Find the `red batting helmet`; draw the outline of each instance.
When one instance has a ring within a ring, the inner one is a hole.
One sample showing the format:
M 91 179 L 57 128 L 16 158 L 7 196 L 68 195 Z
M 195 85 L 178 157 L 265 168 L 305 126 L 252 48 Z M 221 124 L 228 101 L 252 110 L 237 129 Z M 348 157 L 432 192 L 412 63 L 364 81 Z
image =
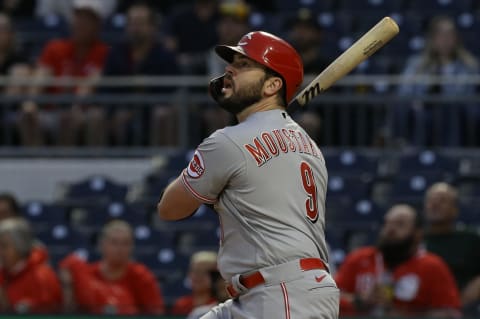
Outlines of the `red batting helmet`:
M 300 86 L 303 80 L 303 64 L 301 58 L 294 48 L 285 41 L 269 33 L 261 31 L 255 31 L 247 34 L 242 37 L 236 46 L 230 46 L 222 45 L 216 46 L 215 50 L 218 55 L 229 63 L 233 62 L 233 57 L 235 53 L 239 53 L 263 65 L 279 74 L 283 78 L 286 89 L 286 94 L 285 98 L 287 103 L 293 98 L 295 93 Z

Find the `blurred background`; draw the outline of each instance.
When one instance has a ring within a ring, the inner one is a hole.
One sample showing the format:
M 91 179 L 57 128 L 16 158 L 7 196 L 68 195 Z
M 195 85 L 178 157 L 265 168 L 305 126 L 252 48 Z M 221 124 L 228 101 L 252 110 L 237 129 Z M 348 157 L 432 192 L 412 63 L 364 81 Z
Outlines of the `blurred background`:
M 65 284 L 61 269 L 69 269 L 68 278 L 75 280 L 75 262 L 65 262 L 73 251 L 84 262 L 96 262 L 118 252 L 103 242 L 121 246 L 126 257 L 146 266 L 158 284 L 161 302 L 151 308 L 138 307 L 123 311 L 118 304 L 106 302 L 96 309 L 63 306 L 55 311 L 121 314 L 148 313 L 186 316 L 197 306 L 222 300 L 211 291 L 215 278 L 212 266 L 194 267 L 194 253 L 216 251 L 218 244 L 218 222 L 216 213 L 203 205 L 192 218 L 175 223 L 160 221 L 154 211 L 163 188 L 189 163 L 194 147 L 215 130 L 234 123 L 233 117 L 216 107 L 207 90 L 209 80 L 222 73 L 225 65 L 212 51 L 216 43 L 235 45 L 241 36 L 251 30 L 265 30 L 286 39 L 297 49 L 303 58 L 307 83 L 384 16 L 389 15 L 400 25 L 400 34 L 373 56 L 294 116 L 321 148 L 326 160 L 329 176 L 326 210 L 327 240 L 331 249 L 331 265 L 340 267 L 346 255 L 357 248 L 375 244 L 385 213 L 394 203 L 409 203 L 422 215 L 425 210 L 426 190 L 437 182 L 447 182 L 455 192 L 451 219 L 456 227 L 476 233 L 480 226 L 480 97 L 479 93 L 480 25 L 480 2 L 473 0 L 279 0 L 251 1 L 227 0 L 157 1 L 101 0 L 2 0 L 0 4 L 0 191 L 0 209 L 13 210 L 29 222 L 32 234 L 45 248 L 49 265 Z M 5 312 L 36 312 L 32 306 L 4 304 L 0 290 L 0 308 Z M 464 299 L 465 314 L 478 314 L 479 288 L 471 299 Z M 104 228 L 124 230 L 124 238 L 111 239 Z M 127 221 L 128 225 L 107 228 L 111 220 Z M 480 273 L 480 264 L 468 279 L 473 281 Z

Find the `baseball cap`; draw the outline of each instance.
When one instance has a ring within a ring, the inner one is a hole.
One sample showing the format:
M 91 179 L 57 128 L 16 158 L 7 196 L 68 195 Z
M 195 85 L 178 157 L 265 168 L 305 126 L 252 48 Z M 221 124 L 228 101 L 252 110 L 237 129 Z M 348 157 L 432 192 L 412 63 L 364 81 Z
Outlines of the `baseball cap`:
M 101 4 L 99 0 L 74 0 L 73 3 L 73 10 L 86 10 L 90 11 L 95 14 L 98 18 L 103 18 L 103 13 Z

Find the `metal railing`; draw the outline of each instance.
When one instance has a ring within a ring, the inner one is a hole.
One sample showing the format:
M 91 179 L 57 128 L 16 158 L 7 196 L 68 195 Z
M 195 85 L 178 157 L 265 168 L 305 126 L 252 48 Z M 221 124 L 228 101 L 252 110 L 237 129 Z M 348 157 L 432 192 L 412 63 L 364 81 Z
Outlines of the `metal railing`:
M 474 114 L 480 102 L 480 94 L 475 94 L 458 96 L 453 95 L 431 94 L 419 96 L 402 96 L 395 94 L 395 87 L 400 84 L 441 85 L 448 84 L 476 86 L 480 84 L 480 76 L 457 76 L 449 77 L 382 75 L 351 75 L 342 79 L 329 91 L 313 100 L 307 109 L 321 116 L 321 136 L 316 137 L 323 146 L 364 146 L 388 147 L 397 146 L 396 133 L 393 129 L 399 120 L 396 113 L 402 107 L 409 108 L 412 102 L 423 105 L 435 105 L 431 121 L 439 125 L 443 120 L 454 118 L 448 114 L 456 114 L 460 105 L 469 105 Z M 41 81 L 22 78 L 13 78 L 0 77 L 0 88 L 8 85 L 19 86 L 35 85 L 71 88 L 80 85 L 90 85 L 99 88 L 99 92 L 106 92 L 101 87 L 116 88 L 150 88 L 163 87 L 175 89 L 169 93 L 97 93 L 85 96 L 79 96 L 72 94 L 43 94 L 34 96 L 22 95 L 0 95 L 0 104 L 3 115 L 2 127 L 3 141 L 3 149 L 16 150 L 20 149 L 12 136 L 12 127 L 5 123 L 5 119 L 18 110 L 21 103 L 27 100 L 33 101 L 39 105 L 58 105 L 65 107 L 75 104 L 104 106 L 112 112 L 117 108 L 126 107 L 137 110 L 148 118 L 152 108 L 160 104 L 168 104 L 173 106 L 177 113 L 177 143 L 161 149 L 193 147 L 207 135 L 201 128 L 202 113 L 204 109 L 215 106 L 207 91 L 209 78 L 204 76 L 137 76 L 135 77 L 107 77 L 91 80 L 64 77 L 60 78 L 48 78 Z M 445 145 L 440 141 L 428 142 L 433 146 L 476 146 L 480 145 L 479 119 L 474 116 L 468 117 L 461 129 L 466 130 L 460 144 Z M 137 124 L 137 133 L 128 149 L 134 153 L 138 150 L 147 150 L 153 146 L 145 142 L 145 134 L 142 130 L 142 121 Z M 400 131 L 409 131 L 408 123 L 400 123 Z M 311 81 L 314 75 L 305 76 L 304 84 Z M 90 152 L 92 148 L 86 147 L 79 153 Z M 383 141 L 379 144 L 375 140 L 380 134 Z M 413 141 L 421 146 L 422 141 Z

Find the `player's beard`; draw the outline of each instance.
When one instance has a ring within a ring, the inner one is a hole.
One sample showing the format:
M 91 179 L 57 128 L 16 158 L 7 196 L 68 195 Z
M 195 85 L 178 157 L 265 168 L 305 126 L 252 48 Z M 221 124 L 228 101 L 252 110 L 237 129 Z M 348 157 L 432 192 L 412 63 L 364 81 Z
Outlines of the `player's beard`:
M 235 115 L 239 113 L 250 106 L 256 103 L 262 99 L 262 89 L 266 79 L 263 77 L 258 81 L 254 82 L 236 90 L 233 80 L 230 78 L 232 85 L 232 94 L 228 97 L 223 96 L 225 95 L 220 95 L 217 101 L 219 106 L 231 113 Z
M 380 238 L 378 242 L 377 247 L 382 254 L 383 259 L 386 265 L 389 269 L 393 269 L 397 266 L 401 264 L 411 258 L 415 253 L 415 235 L 411 234 L 406 238 L 402 240 L 391 240 Z

